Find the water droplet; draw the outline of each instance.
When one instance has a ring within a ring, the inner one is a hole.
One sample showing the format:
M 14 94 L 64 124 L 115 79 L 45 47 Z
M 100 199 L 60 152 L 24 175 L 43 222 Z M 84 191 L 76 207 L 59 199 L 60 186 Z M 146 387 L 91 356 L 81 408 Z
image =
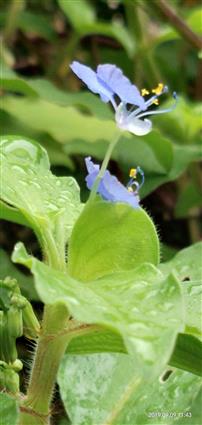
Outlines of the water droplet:
M 17 165 L 12 165 L 12 170 L 19 172 L 24 175 L 26 175 L 26 171 L 21 167 Z
M 20 184 L 26 187 L 29 186 L 29 182 L 24 180 L 20 180 Z
M 36 187 L 37 189 L 41 189 L 41 188 L 40 184 L 33 180 L 32 183 L 32 185 Z
M 192 286 L 189 291 L 190 296 L 196 295 L 200 295 L 201 293 L 201 286 Z

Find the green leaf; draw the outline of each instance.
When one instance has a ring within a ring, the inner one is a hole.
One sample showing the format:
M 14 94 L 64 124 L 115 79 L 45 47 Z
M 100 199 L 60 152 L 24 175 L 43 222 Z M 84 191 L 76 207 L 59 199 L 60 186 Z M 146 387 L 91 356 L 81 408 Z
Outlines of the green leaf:
M 169 359 L 169 364 L 171 365 L 190 372 L 197 375 L 202 376 L 202 342 L 195 337 L 191 335 L 185 334 L 180 333 L 177 338 L 176 345 L 170 360 Z
M 7 67 L 6 67 L 4 63 L 2 63 L 1 66 L 1 80 L 0 89 L 4 89 L 18 93 L 18 92 L 32 97 L 37 97 L 36 91 L 32 88 L 26 80 L 20 77 L 13 71 Z
M 78 331 L 72 332 L 72 337 L 73 337 L 67 347 L 67 354 L 90 354 L 106 352 L 123 353 L 127 353 L 126 348 L 120 335 L 116 333 L 106 329 L 100 327 L 96 329 L 78 329 Z
M 134 54 L 135 44 L 128 31 L 122 24 L 102 22 L 96 20 L 95 13 L 93 7 L 85 0 L 78 0 L 75 2 L 68 2 L 68 4 L 66 0 L 58 0 L 59 5 L 73 26 L 76 32 L 82 37 L 87 36 L 93 34 L 98 34 L 113 38 L 117 40 L 125 49 L 130 57 Z
M 82 30 L 83 26 L 91 24 L 95 22 L 95 14 L 93 9 L 90 5 L 86 0 L 77 0 L 76 2 L 72 2 L 72 1 L 67 3 L 66 0 L 58 0 L 58 3 L 61 8 L 65 14 L 71 22 L 71 23 L 78 32 L 82 32 Z
M 171 270 L 175 272 L 178 278 L 182 281 L 181 286 L 184 294 L 186 309 L 186 333 L 190 334 L 197 337 L 201 337 L 202 335 L 201 317 L 202 287 L 202 265 L 201 261 L 202 255 L 202 242 L 200 242 L 195 244 L 188 248 L 186 248 L 181 251 L 170 261 L 166 263 L 160 264 L 160 270 L 165 274 L 171 273 Z
M 17 403 L 17 400 L 5 393 L 1 392 L 0 395 L 0 403 L 1 421 L 1 425 L 17 425 L 18 423 L 19 411 Z
M 23 274 L 23 273 L 14 266 L 6 252 L 2 249 L 0 249 L 0 279 L 3 279 L 2 280 L 8 276 L 12 278 L 16 279 L 20 287 L 21 291 L 24 296 L 30 300 L 37 301 L 38 301 L 39 298 L 37 293 L 34 287 L 34 283 L 33 278 L 32 276 Z
M 64 146 L 55 140 L 46 132 L 42 132 L 32 129 L 25 123 L 20 122 L 20 121 L 6 112 L 0 110 L 0 121 L 1 119 L 3 129 L 2 134 L 8 134 L 16 136 L 16 134 L 23 134 L 23 137 L 29 140 L 36 140 L 46 149 L 52 166 L 62 165 L 72 170 L 74 169 L 74 164 L 72 160 L 64 151 Z
M 39 145 L 35 143 L 17 136 L 8 136 L 1 139 L 1 174 L 2 178 L 1 191 L 1 199 L 6 203 L 19 210 L 35 231 L 41 245 L 52 264 L 55 263 L 59 267 L 64 267 L 65 259 L 65 247 L 75 221 L 80 213 L 82 207 L 79 197 L 79 189 L 75 180 L 70 177 L 62 177 L 58 178 L 51 173 L 49 169 L 49 161 L 45 150 Z
M 36 91 L 36 93 L 40 98 L 52 103 L 54 103 L 63 106 L 77 106 L 85 112 L 89 112 L 94 115 L 102 119 L 113 119 L 113 114 L 108 106 L 102 102 L 100 100 L 98 97 L 87 91 L 83 92 L 69 92 L 60 90 L 49 81 L 44 79 L 30 79 L 26 80 L 30 87 Z
M 108 145 L 114 137 L 116 131 L 116 127 L 113 121 L 103 121 L 91 116 L 84 115 L 73 108 L 65 108 L 42 101 L 29 102 L 31 100 L 5 98 L 3 104 L 3 108 L 12 115 L 24 125 L 28 126 L 33 130 L 40 132 L 49 132 L 53 139 L 61 143 L 65 152 L 69 155 L 77 153 L 82 154 L 93 155 L 101 159 L 104 155 Z M 159 132 L 154 131 L 146 137 L 133 137 L 129 133 L 125 133 L 119 143 L 112 156 L 115 160 L 128 170 L 138 164 L 143 168 L 146 175 L 145 184 L 141 193 L 144 195 L 149 191 L 164 181 L 168 181 L 168 173 L 172 166 L 173 160 L 173 150 L 171 142 L 161 136 Z M 191 155 L 187 155 L 187 161 L 190 161 Z M 23 130 L 23 134 L 26 134 L 26 130 Z M 151 178 L 147 173 L 151 173 Z M 177 152 L 176 158 L 179 156 Z M 156 180 L 152 178 L 154 175 Z
M 183 328 L 183 309 L 180 289 L 174 275 L 167 276 L 166 281 L 163 276 L 154 266 L 147 264 L 127 272 L 117 272 L 89 283 L 78 282 L 66 274 L 50 268 L 27 254 L 21 243 L 16 246 L 13 256 L 13 261 L 23 264 L 30 268 L 34 274 L 37 291 L 43 301 L 50 304 L 60 301 L 65 302 L 71 314 L 78 322 L 101 325 L 114 331 L 121 335 L 128 351 L 136 356 L 136 363 L 141 369 L 143 374 L 154 373 L 165 365 L 171 356 L 177 334 Z
M 81 355 L 100 353 L 127 353 L 126 349 L 120 336 L 114 332 L 105 329 L 97 326 L 79 327 L 71 332 L 72 338 L 66 349 L 67 354 L 83 354 Z M 197 375 L 202 376 L 202 343 L 196 338 L 190 335 L 180 333 L 177 338 L 174 350 L 168 362 L 170 366 L 174 366 Z
M 190 25 L 191 29 L 196 32 L 201 34 L 202 33 L 201 24 L 202 15 L 202 11 L 201 7 L 197 8 L 196 8 L 192 11 L 190 13 L 187 19 L 187 20 L 188 25 Z
M 200 139 L 201 121 L 201 107 L 199 103 L 194 103 L 189 101 L 181 96 L 179 96 L 178 104 L 175 110 L 170 114 L 166 114 L 159 117 L 153 117 L 154 122 L 158 124 L 158 126 L 162 132 L 165 136 L 170 138 L 176 143 L 183 145 L 186 145 L 195 143 L 199 143 Z M 170 106 L 168 103 L 164 106 Z
M 107 135 L 107 139 L 109 140 L 113 137 L 116 130 L 115 124 L 113 122 L 107 121 L 103 124 L 103 120 L 98 120 L 97 118 L 81 114 L 81 113 L 74 108 L 70 107 L 66 108 L 41 100 L 34 101 L 31 99 L 20 99 L 8 97 L 5 97 L 2 105 L 2 109 L 12 114 L 22 122 L 35 130 L 49 132 L 53 138 L 62 143 L 74 140 L 74 145 L 77 145 L 77 139 L 81 138 L 82 139 L 87 140 L 92 143 L 97 139 L 103 140 L 103 125 Z
M 138 370 L 133 357 L 125 355 L 105 354 L 96 354 L 98 355 L 80 356 L 65 355 L 60 366 L 58 376 L 58 380 L 61 396 L 66 410 L 71 420 L 73 425 L 93 425 L 96 417 L 96 424 L 139 425 L 151 424 L 151 420 L 154 424 L 161 423 L 164 425 L 173 424 L 178 419 L 180 424 L 181 413 L 191 412 L 192 418 L 189 418 L 190 423 L 198 423 L 191 421 L 200 418 L 196 411 L 196 400 L 198 403 L 198 409 L 201 409 L 198 398 L 201 385 L 201 379 L 187 372 L 174 371 L 165 382 L 156 378 L 153 382 L 141 379 L 141 372 Z
M 104 275 L 121 270 L 128 270 L 136 267 L 147 261 L 157 266 L 159 259 L 159 243 L 157 234 L 153 222 L 142 208 L 135 209 L 125 204 L 114 204 L 102 201 L 97 202 L 88 204 L 75 224 L 69 244 L 68 255 L 68 270 L 70 275 L 75 278 L 82 281 L 87 281 L 96 279 Z
M 15 118 L 16 122 L 21 124 L 25 127 L 22 134 L 26 134 L 27 128 L 33 131 L 48 133 L 53 139 L 62 144 L 62 149 L 68 156 L 77 153 L 85 155 L 92 155 L 102 159 L 108 145 L 114 137 L 116 131 L 116 127 L 114 121 L 103 121 L 94 116 L 85 115 L 74 108 L 70 107 L 66 108 L 44 101 L 36 99 L 34 102 L 28 99 L 5 97 L 1 107 Z M 130 168 L 139 165 L 143 168 L 146 176 L 145 183 L 141 191 L 141 196 L 144 196 L 161 184 L 177 178 L 186 168 L 191 161 L 201 160 L 201 147 L 198 145 L 185 146 L 172 144 L 170 140 L 163 136 L 159 131 L 153 130 L 149 135 L 141 137 L 133 136 L 128 133 L 124 133 L 122 138 L 115 149 L 112 158 L 116 160 L 124 169 L 127 173 Z M 87 107 L 93 109 L 93 98 L 95 102 L 95 114 L 97 105 L 96 101 L 103 106 L 102 119 L 107 109 L 101 101 L 92 95 L 91 100 Z M 44 92 L 43 96 L 47 96 L 48 88 L 44 86 Z M 60 95 L 56 95 L 55 99 L 59 102 Z M 51 94 L 49 94 L 49 100 L 51 100 Z M 74 93 L 76 95 L 81 96 L 81 94 Z M 79 102 L 79 96 L 76 100 Z
M 4 90 L 8 90 L 17 93 L 23 94 L 30 97 L 35 98 L 40 98 L 59 105 L 64 106 L 78 106 L 86 112 L 86 111 L 101 118 L 109 119 L 113 117 L 113 115 L 111 111 L 107 105 L 100 101 L 101 100 L 90 92 L 81 92 L 77 93 L 73 92 L 65 92 L 59 89 L 49 81 L 44 79 L 27 79 L 20 76 L 12 70 L 7 67 L 3 64 L 1 71 L 1 88 Z
M 17 209 L 10 206 L 6 204 L 0 200 L 0 218 L 4 220 L 7 220 L 12 222 L 30 227 L 30 225 L 29 223 L 21 213 Z

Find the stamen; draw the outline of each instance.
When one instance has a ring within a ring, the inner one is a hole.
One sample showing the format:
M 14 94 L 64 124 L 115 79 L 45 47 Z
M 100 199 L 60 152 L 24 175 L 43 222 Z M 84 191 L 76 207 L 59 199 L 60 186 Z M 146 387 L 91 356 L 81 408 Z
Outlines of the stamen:
M 162 90 L 161 90 L 160 94 L 157 94 L 153 96 L 145 102 L 145 106 L 144 110 L 148 109 L 154 102 L 157 98 L 163 94 L 168 92 L 168 86 L 163 86 Z M 136 108 L 138 109 L 131 111 L 128 115 L 128 119 L 130 120 L 133 118 L 131 117 L 136 117 L 143 116 L 142 114 L 138 115 L 142 110 L 140 108 Z M 144 116 L 151 113 L 143 112 Z M 156 90 L 155 88 L 154 90 Z
M 148 90 L 144 88 L 141 90 L 141 95 L 144 96 L 150 94 L 149 90 Z
M 153 115 L 169 112 L 173 111 L 176 108 L 178 100 L 177 93 L 175 92 L 173 92 L 173 97 L 175 101 L 175 103 L 169 108 L 159 110 L 155 111 L 151 111 L 140 114 L 137 117 L 138 119 L 149 115 Z
M 138 171 L 134 168 L 131 168 L 129 173 L 129 177 L 131 177 L 136 178 L 137 172 Z
M 164 84 L 163 83 L 159 83 L 157 87 L 154 89 L 152 89 L 152 93 L 157 94 L 155 95 L 160 95 L 162 92 L 164 88 Z
M 154 99 L 152 103 L 152 104 L 159 105 L 159 100 L 158 99 Z
M 136 169 L 132 168 L 129 175 L 131 178 L 129 181 L 127 185 L 127 190 L 130 192 L 134 192 L 132 193 L 137 194 L 139 190 L 142 186 L 144 183 L 144 173 L 142 169 L 138 166 Z M 141 179 L 140 183 L 136 180 L 139 173 L 140 177 L 141 175 Z M 134 191 L 133 186 L 135 186 L 135 190 Z

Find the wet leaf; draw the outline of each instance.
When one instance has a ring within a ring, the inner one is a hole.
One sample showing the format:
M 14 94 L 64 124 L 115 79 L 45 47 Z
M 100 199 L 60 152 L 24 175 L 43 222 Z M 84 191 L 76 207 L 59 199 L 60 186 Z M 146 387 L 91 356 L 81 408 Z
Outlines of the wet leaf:
M 201 338 L 202 334 L 201 314 L 202 292 L 202 265 L 201 261 L 202 255 L 202 243 L 200 242 L 182 250 L 170 261 L 166 263 L 162 263 L 160 266 L 160 270 L 165 274 L 169 274 L 173 270 L 181 282 L 181 286 L 184 294 L 185 302 L 186 310 L 185 308 L 186 318 L 186 333 L 190 334 L 199 338 Z
M 176 343 L 175 348 L 171 357 L 168 364 L 190 372 L 197 375 L 202 376 L 202 342 L 194 336 L 183 333 L 183 334 L 179 333 Z
M 184 423 L 181 415 L 189 412 L 189 418 L 190 423 L 200 423 L 200 402 L 199 393 L 201 386 L 201 379 L 189 373 L 180 371 L 173 371 L 167 380 L 163 381 L 158 379 L 148 380 L 141 379 L 141 371 L 138 370 L 133 357 L 122 354 L 96 354 L 98 355 L 80 356 L 65 355 L 61 364 L 58 376 L 58 382 L 60 387 L 60 391 L 65 408 L 72 421 L 72 425 L 82 425 L 86 424 L 93 425 L 95 420 L 97 424 L 138 425 L 143 425 L 150 424 L 152 420 L 156 424 L 160 423 L 164 425 L 176 423 Z M 166 369 L 163 374 L 166 378 Z
M 26 265 L 34 274 L 37 291 L 43 302 L 50 304 L 60 301 L 66 303 L 71 315 L 81 323 L 97 324 L 113 330 L 121 335 L 128 352 L 136 356 L 136 364 L 144 374 L 156 373 L 162 369 L 168 361 L 172 353 L 178 331 L 183 330 L 183 308 L 180 290 L 177 280 L 171 275 L 164 279 L 163 275 L 152 265 L 146 264 L 127 272 L 117 272 L 91 282 L 84 283 L 70 277 L 67 273 L 63 273 L 50 268 L 27 254 L 21 243 L 16 246 L 13 256 L 13 261 Z
M 62 177 L 58 178 L 52 174 L 49 168 L 49 161 L 46 152 L 41 146 L 36 143 L 17 136 L 2 137 L 1 144 L 1 174 L 2 178 L 1 191 L 1 199 L 13 207 L 18 209 L 28 222 L 35 232 L 43 249 L 45 254 L 51 263 L 55 263 L 59 267 L 64 267 L 65 261 L 65 247 L 75 221 L 80 213 L 82 207 L 79 197 L 79 189 L 75 180 L 70 177 Z

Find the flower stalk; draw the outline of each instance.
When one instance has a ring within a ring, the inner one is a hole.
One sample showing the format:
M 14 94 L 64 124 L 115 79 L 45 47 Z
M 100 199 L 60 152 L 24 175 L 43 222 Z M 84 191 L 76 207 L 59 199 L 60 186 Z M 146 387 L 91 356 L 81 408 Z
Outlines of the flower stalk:
M 120 139 L 121 135 L 119 131 L 117 134 L 111 143 L 110 143 L 108 148 L 101 166 L 100 170 L 96 179 L 93 186 L 89 199 L 89 201 L 93 201 L 95 199 L 98 187 L 99 187 L 99 184 L 106 170 L 110 159 L 113 151 L 115 147 Z

